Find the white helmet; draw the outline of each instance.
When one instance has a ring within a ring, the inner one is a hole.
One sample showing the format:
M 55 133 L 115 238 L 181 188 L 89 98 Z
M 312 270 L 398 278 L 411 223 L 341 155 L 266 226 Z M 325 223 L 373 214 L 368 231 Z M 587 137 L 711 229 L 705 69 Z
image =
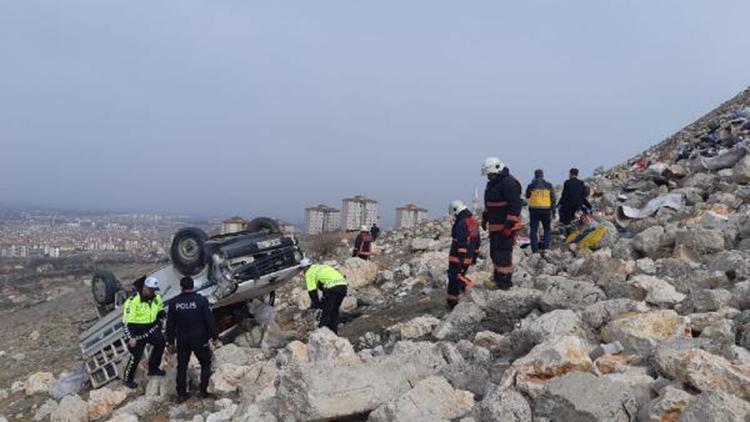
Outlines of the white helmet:
M 449 213 L 454 216 L 458 215 L 458 214 L 467 209 L 467 207 L 462 201 L 458 200 L 453 200 L 455 201 L 452 201 L 449 207 Z
M 312 261 L 306 257 L 299 261 L 299 265 L 304 268 L 308 267 L 312 265 Z
M 487 176 L 491 174 L 497 174 L 501 172 L 505 167 L 504 163 L 500 159 L 496 157 L 488 157 L 485 161 L 481 169 L 482 176 Z
M 369 232 L 369 229 L 367 225 L 361 225 L 360 230 L 362 232 Z

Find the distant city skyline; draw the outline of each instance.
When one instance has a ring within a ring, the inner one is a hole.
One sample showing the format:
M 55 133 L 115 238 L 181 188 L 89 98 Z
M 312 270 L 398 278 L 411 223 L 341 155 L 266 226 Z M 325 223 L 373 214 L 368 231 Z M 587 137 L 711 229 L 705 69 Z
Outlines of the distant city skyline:
M 71 0 L 61 3 L 27 0 L 0 4 L 0 201 L 83 210 L 185 214 L 202 218 L 271 216 L 303 226 L 304 208 L 320 202 L 338 207 L 342 199 L 359 193 L 378 200 L 382 226 L 393 226 L 396 208 L 410 201 L 430 210 L 430 219 L 442 215 L 454 198 L 471 203 L 475 192 L 484 190 L 479 168 L 487 156 L 499 156 L 525 185 L 536 168 L 543 168 L 549 180 L 560 185 L 573 165 L 589 176 L 598 165 L 610 167 L 654 145 L 747 87 L 750 62 L 746 17 L 750 15 L 750 2 L 737 0 L 633 2 L 586 0 L 574 2 L 439 2 L 423 0 L 366 4 L 335 0 L 320 2 L 254 2 L 104 3 L 91 0 Z

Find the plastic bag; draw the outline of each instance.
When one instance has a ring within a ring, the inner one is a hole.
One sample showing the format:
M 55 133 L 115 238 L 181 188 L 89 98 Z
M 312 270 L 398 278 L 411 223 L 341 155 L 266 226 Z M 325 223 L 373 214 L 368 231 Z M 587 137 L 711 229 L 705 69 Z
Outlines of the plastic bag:
M 83 387 L 87 379 L 87 375 L 83 366 L 71 371 L 66 371 L 62 373 L 54 387 L 50 390 L 50 394 L 54 399 L 59 400 L 68 395 L 75 394 L 79 392 Z

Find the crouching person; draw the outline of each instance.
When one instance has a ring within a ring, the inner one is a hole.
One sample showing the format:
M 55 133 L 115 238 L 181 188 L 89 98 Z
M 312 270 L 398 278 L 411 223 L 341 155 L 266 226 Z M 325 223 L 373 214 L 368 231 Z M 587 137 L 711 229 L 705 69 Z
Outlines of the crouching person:
M 161 297 L 155 292 L 159 290 L 158 280 L 152 276 L 141 280 L 136 281 L 137 293 L 125 301 L 123 308 L 123 332 L 128 350 L 131 355 L 126 365 L 123 376 L 124 385 L 133 389 L 138 387 L 134 380 L 137 367 L 141 360 L 147 344 L 152 346 L 148 364 L 148 376 L 165 376 L 165 371 L 161 370 L 160 366 L 165 346 L 165 341 L 161 331 L 161 319 L 164 315 L 164 306 Z
M 310 260 L 306 258 L 299 263 L 304 269 L 305 284 L 311 300 L 311 305 L 313 309 L 318 309 L 322 310 L 319 327 L 327 327 L 336 334 L 339 321 L 339 313 L 340 307 L 347 293 L 347 281 L 343 275 L 333 267 L 329 265 L 312 264 Z M 322 301 L 319 295 L 318 290 L 322 291 Z
M 449 208 L 449 212 L 455 219 L 452 229 L 452 243 L 449 256 L 448 283 L 446 299 L 448 308 L 451 310 L 458 304 L 460 295 L 473 285 L 472 281 L 465 276 L 469 268 L 476 262 L 480 247 L 479 224 L 463 202 L 457 200 L 452 202 Z

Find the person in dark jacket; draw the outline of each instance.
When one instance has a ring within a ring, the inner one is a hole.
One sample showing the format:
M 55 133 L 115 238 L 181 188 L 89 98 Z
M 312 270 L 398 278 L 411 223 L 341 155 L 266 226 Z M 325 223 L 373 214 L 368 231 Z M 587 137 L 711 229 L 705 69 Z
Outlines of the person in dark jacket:
M 373 224 L 370 229 L 370 232 L 373 243 L 375 240 L 376 242 L 381 230 L 377 225 L 377 223 L 373 223 Z
M 521 194 L 522 188 L 518 180 L 511 175 L 508 168 L 496 157 L 490 157 L 485 162 L 482 168 L 482 172 L 488 179 L 484 197 L 485 207 L 482 219 L 482 226 L 485 230 L 489 230 L 490 246 L 490 252 L 494 267 L 494 281 L 498 288 L 505 290 L 512 288 L 512 277 L 514 269 L 512 255 L 517 233 L 521 228 L 520 214 L 522 206 Z
M 355 239 L 354 247 L 352 257 L 358 257 L 364 260 L 369 260 L 372 254 L 372 238 L 369 230 L 367 226 L 363 225 L 360 230 L 360 232 Z
M 540 222 L 543 228 L 543 234 L 542 253 L 549 248 L 551 239 L 551 221 L 554 216 L 556 207 L 556 200 L 554 188 L 550 183 L 545 180 L 543 170 L 537 169 L 534 174 L 534 180 L 527 186 L 526 193 L 526 197 L 528 201 L 530 220 L 530 239 L 532 252 L 536 253 L 539 249 L 538 232 Z
M 446 299 L 448 308 L 451 310 L 458 304 L 460 295 L 473 285 L 472 281 L 466 277 L 469 267 L 476 262 L 481 244 L 479 232 L 479 225 L 473 215 L 462 201 L 455 200 L 450 204 L 449 213 L 456 218 L 452 228 L 452 242 L 449 255 L 448 282 Z
M 183 277 L 180 281 L 182 292 L 169 305 L 167 315 L 167 343 L 172 351 L 176 348 L 177 354 L 177 365 L 176 386 L 179 402 L 183 402 L 189 398 L 187 390 L 187 369 L 191 354 L 195 355 L 201 365 L 200 386 L 200 392 L 203 397 L 209 397 L 207 390 L 211 373 L 211 350 L 209 340 L 218 341 L 219 332 L 207 299 L 203 296 L 194 292 L 194 280 L 189 277 Z
M 579 170 L 573 167 L 569 173 L 569 179 L 565 182 L 559 204 L 560 212 L 560 223 L 564 226 L 569 226 L 576 216 L 576 213 L 585 207 L 589 209 L 592 207 L 588 201 L 589 190 L 585 183 L 578 178 Z

